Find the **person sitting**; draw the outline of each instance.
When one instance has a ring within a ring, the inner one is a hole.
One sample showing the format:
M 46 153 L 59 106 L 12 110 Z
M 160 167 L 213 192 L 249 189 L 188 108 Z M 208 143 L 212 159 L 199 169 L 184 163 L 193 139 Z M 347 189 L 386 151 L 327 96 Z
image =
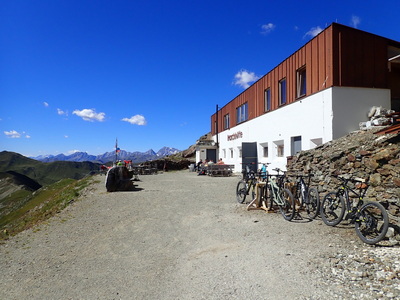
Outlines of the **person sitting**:
M 202 165 L 200 167 L 198 171 L 198 175 L 206 175 L 206 171 L 209 164 L 209 160 L 207 158 Z
M 199 171 L 203 163 L 202 159 L 199 159 L 201 160 L 197 163 L 196 167 L 196 171 Z
M 222 159 L 223 158 L 220 158 L 217 163 L 219 165 L 224 165 L 225 164 Z

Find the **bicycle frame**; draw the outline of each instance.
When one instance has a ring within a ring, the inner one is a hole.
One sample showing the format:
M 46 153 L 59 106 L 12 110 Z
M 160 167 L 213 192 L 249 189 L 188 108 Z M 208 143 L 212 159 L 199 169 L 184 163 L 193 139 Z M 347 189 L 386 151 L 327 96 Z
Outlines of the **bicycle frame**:
M 364 202 L 363 200 L 368 188 L 367 184 L 364 188 L 361 184 L 359 188 L 358 187 L 359 192 L 351 188 L 348 184 L 349 181 L 358 182 L 362 183 L 362 181 L 356 180 L 346 179 L 339 177 L 338 178 L 343 182 L 337 191 L 338 195 L 342 195 L 345 199 L 347 215 L 355 212 L 358 208 L 362 206 Z M 357 197 L 358 201 L 357 205 L 353 206 L 351 204 L 350 200 L 349 191 Z M 348 218 L 347 216 L 345 217 Z M 356 216 L 351 216 L 354 217 Z
M 338 177 L 342 182 L 339 186 L 338 190 L 327 194 L 324 198 L 321 208 L 321 216 L 325 224 L 329 226 L 336 226 L 344 219 L 355 225 L 356 232 L 362 241 L 368 244 L 375 244 L 381 241 L 386 235 L 389 224 L 389 219 L 385 207 L 377 201 L 368 201 L 364 202 L 364 197 L 366 194 L 368 187 L 364 180 L 350 177 L 346 179 L 338 176 Z M 354 194 L 358 199 L 358 203 L 351 203 L 350 198 L 350 193 Z M 348 183 L 351 182 L 356 183 L 354 188 Z M 346 212 L 346 210 L 348 215 L 344 216 Z
M 307 196 L 308 194 L 311 177 L 311 175 L 296 175 L 296 176 L 298 179 L 296 183 L 295 190 L 296 199 L 302 199 L 302 203 L 299 204 L 308 203 L 308 201 L 309 201 Z M 308 183 L 305 182 L 304 177 L 308 177 L 309 178 Z
M 274 202 L 278 205 L 284 205 L 284 202 L 279 192 L 282 187 L 284 176 L 285 175 L 269 175 L 266 177 L 270 177 L 270 179 L 268 181 L 269 190 L 272 192 L 272 198 Z

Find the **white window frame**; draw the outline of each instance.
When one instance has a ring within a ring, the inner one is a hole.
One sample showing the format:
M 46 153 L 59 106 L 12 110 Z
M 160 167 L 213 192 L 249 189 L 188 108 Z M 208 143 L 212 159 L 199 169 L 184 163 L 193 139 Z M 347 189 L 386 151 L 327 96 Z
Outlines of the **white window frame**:
M 236 112 L 237 124 L 247 121 L 248 117 L 248 104 L 247 102 L 236 108 Z
M 229 129 L 230 127 L 230 117 L 229 113 L 227 114 L 225 114 L 224 117 L 224 129 Z

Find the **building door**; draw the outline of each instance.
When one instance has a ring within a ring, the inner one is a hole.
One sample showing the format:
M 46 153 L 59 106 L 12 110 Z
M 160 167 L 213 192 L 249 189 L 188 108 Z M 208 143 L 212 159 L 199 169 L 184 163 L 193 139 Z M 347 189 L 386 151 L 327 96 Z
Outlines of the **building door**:
M 211 160 L 214 162 L 217 162 L 216 151 L 216 149 L 207 149 L 206 152 L 206 159 Z
M 391 109 L 396 111 L 400 111 L 400 55 L 400 48 L 395 47 L 393 46 L 389 46 L 388 49 L 389 67 L 389 71 L 388 75 L 389 75 L 388 81 L 389 83 L 389 87 L 391 91 Z
M 249 166 L 252 171 L 257 172 L 258 166 L 257 146 L 257 145 L 256 141 L 252 143 L 242 143 L 242 166 L 244 169 L 246 165 L 250 165 Z

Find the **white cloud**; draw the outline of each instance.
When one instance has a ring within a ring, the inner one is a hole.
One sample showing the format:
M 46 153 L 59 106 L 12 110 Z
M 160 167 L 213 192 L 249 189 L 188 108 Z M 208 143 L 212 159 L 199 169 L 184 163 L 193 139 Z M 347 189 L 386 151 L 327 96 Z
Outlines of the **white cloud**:
M 65 115 L 66 113 L 66 112 L 58 108 L 57 107 L 57 111 L 58 115 Z
M 46 102 L 43 102 L 43 104 L 46 108 L 47 107 L 50 105 Z
M 120 120 L 123 121 L 124 121 L 134 125 L 140 125 L 140 126 L 148 124 L 144 116 L 140 115 L 136 115 L 129 118 L 124 118 Z
M 95 109 L 85 109 L 81 110 L 74 110 L 73 113 L 74 114 L 82 118 L 83 120 L 92 122 L 97 121 L 101 122 L 104 121 L 105 117 L 105 113 L 101 112 L 100 113 L 96 113 Z
M 12 138 L 19 138 L 21 137 L 21 133 L 16 132 L 18 131 L 12 130 L 10 131 L 4 131 L 4 133 L 7 137 Z
M 250 72 L 246 70 L 242 70 L 237 73 L 236 73 L 234 79 L 235 77 L 234 84 L 237 85 L 238 85 L 246 89 L 247 88 L 250 86 L 250 83 L 254 82 L 260 78 L 253 72 Z
M 25 139 L 26 138 L 28 139 L 32 137 L 29 135 L 25 135 Z
M 69 138 L 69 136 L 68 135 L 64 135 L 64 138 Z
M 271 23 L 267 23 L 269 24 L 265 24 L 261 26 L 262 31 L 260 32 L 263 34 L 268 34 L 273 31 L 276 27 L 277 26 Z
M 304 36 L 305 39 L 308 35 L 309 36 L 312 38 L 319 34 L 319 33 L 324 30 L 320 27 L 318 26 L 316 27 L 312 27 Z
M 361 19 L 357 16 L 353 15 L 351 19 L 351 26 L 354 26 L 352 27 L 357 28 L 361 21 Z
M 73 153 L 82 152 L 80 150 L 71 150 L 67 152 L 68 155 L 75 154 Z

